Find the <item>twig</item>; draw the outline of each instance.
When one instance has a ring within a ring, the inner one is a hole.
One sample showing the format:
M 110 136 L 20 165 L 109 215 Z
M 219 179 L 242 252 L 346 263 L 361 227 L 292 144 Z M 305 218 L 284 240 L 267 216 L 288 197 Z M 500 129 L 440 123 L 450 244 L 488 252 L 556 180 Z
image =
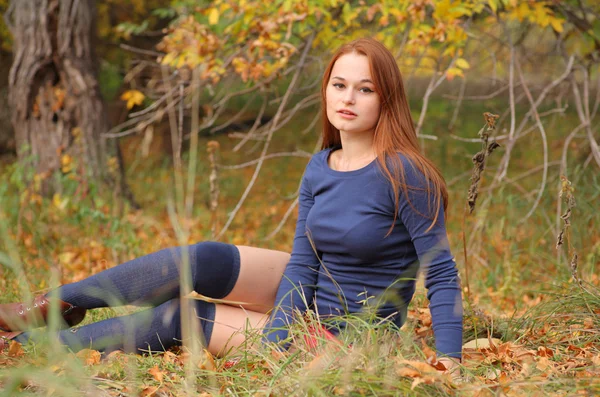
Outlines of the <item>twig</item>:
M 538 206 L 545 189 L 547 179 L 548 163 L 548 146 L 546 133 L 537 110 L 537 105 L 535 104 L 524 78 L 518 59 L 516 59 L 516 65 L 521 83 L 529 101 L 531 106 L 531 110 L 533 113 L 542 138 L 543 148 L 543 168 L 542 181 L 538 193 L 538 195 L 532 207 L 525 217 L 521 219 L 521 223 L 527 220 L 533 213 Z
M 211 213 L 211 232 L 214 238 L 218 226 L 217 223 L 217 213 L 219 193 L 218 176 L 218 155 L 219 143 L 216 141 L 209 141 L 207 144 L 207 150 L 210 167 L 209 184 L 210 182 L 210 202 L 209 206 Z
M 178 86 L 174 86 L 172 89 L 163 95 L 157 100 L 145 109 L 135 112 L 130 113 L 129 116 L 132 118 L 138 117 L 146 114 L 154 110 L 160 106 L 167 99 L 168 95 L 173 95 L 174 92 L 180 88 Z M 122 126 L 118 126 L 114 128 L 122 128 Z
M 514 74 L 515 50 L 511 42 L 511 51 L 509 69 L 509 96 L 510 118 L 511 116 L 510 123 L 509 137 L 503 160 L 500 165 L 501 170 L 497 175 L 498 181 L 501 181 L 506 175 L 512 149 L 515 143 L 514 134 L 515 136 L 516 112 L 515 108 L 514 87 Z
M 436 80 L 436 73 L 433 73 L 426 91 L 423 98 L 423 102 L 418 122 L 417 121 L 416 132 L 417 136 L 421 137 L 419 134 L 422 128 L 428 108 L 429 98 L 433 92 L 442 82 L 446 80 L 446 74 L 447 73 L 443 72 L 440 78 Z M 456 55 L 450 63 L 446 71 L 453 66 L 456 58 Z
M 296 197 L 292 203 L 290 205 L 283 217 L 277 226 L 270 234 L 265 237 L 265 240 L 268 240 L 274 237 L 281 230 L 296 207 L 299 201 L 299 197 Z
M 464 96 L 464 98 L 462 99 L 469 100 L 485 100 L 494 98 L 499 95 L 506 90 L 509 89 L 509 85 L 506 85 L 489 94 L 480 95 Z M 443 94 L 442 97 L 448 99 L 459 99 L 461 95 L 457 96 L 449 94 Z
M 177 208 L 182 203 L 184 191 L 183 189 L 182 170 L 181 154 L 177 149 L 177 141 L 178 143 L 177 134 L 178 129 L 177 126 L 177 121 L 174 106 L 175 108 L 176 102 L 172 96 L 173 89 L 171 87 L 170 83 L 167 78 L 168 76 L 168 69 L 164 65 L 161 69 L 162 74 L 168 92 L 166 100 L 167 101 L 168 115 L 173 155 L 174 169 L 175 192 L 176 194 L 175 201 Z M 175 88 L 179 88 L 176 85 Z
M 142 49 L 134 47 L 130 45 L 124 44 L 120 44 L 120 47 L 125 50 L 128 51 L 142 55 L 146 55 L 154 57 L 160 57 L 165 55 L 164 53 L 155 51 L 147 50 Z
M 305 135 L 310 131 L 314 129 L 314 127 L 320 118 L 321 116 L 321 112 L 319 111 L 318 113 L 317 111 L 313 119 L 309 125 L 299 134 L 304 135 Z
M 200 107 L 200 93 L 201 89 L 200 84 L 201 80 L 199 67 L 196 67 L 193 72 L 192 83 L 192 110 L 191 131 L 191 135 L 189 151 L 189 158 L 187 188 L 185 202 L 185 213 L 188 219 L 192 219 L 192 214 L 194 195 L 197 168 L 198 146 L 200 123 L 199 117 Z
M 460 88 L 459 95 L 451 120 L 448 125 L 448 130 L 452 130 L 457 119 L 461 104 L 462 104 L 466 87 L 466 83 L 467 79 L 465 75 L 461 82 L 461 86 Z
M 230 125 L 238 120 L 244 113 L 248 108 L 252 102 L 253 98 L 254 100 L 254 94 L 250 99 L 246 101 L 246 102 L 238 112 L 228 120 L 225 122 L 217 126 L 211 128 L 209 132 L 213 134 L 221 130 L 226 128 Z
M 267 100 L 266 93 L 263 97 L 263 101 L 262 105 L 250 131 L 248 131 L 243 139 L 233 148 L 233 152 L 237 152 L 254 134 L 260 125 L 264 113 L 267 106 Z
M 584 87 L 583 100 L 582 100 L 580 91 L 574 77 L 572 77 L 571 81 L 577 112 L 581 122 L 586 125 L 586 131 L 592 154 L 595 161 L 600 167 L 600 148 L 593 135 L 591 124 L 589 108 L 589 87 L 588 83 L 589 79 L 589 75 L 586 69 L 582 68 L 584 75 Z
M 259 163 L 263 158 L 263 160 L 280 157 L 300 157 L 311 158 L 312 154 L 302 151 L 297 151 L 293 152 L 283 152 L 270 154 L 260 158 L 247 162 L 235 165 L 219 165 L 217 168 L 230 170 L 235 169 L 239 169 L 243 168 Z

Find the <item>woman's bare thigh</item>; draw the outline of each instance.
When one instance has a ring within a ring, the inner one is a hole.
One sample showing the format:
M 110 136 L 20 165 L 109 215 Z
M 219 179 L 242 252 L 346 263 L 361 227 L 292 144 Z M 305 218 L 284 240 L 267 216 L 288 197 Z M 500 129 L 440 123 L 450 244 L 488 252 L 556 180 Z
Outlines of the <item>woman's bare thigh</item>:
M 241 347 L 246 348 L 251 347 L 245 345 L 247 335 L 253 335 L 250 342 L 259 342 L 259 334 L 268 318 L 267 314 L 249 310 L 239 307 L 223 304 L 216 304 L 214 324 L 208 347 L 209 352 L 216 356 L 222 356 L 232 349 L 235 350 Z
M 227 296 L 222 299 L 225 301 L 231 301 L 233 305 L 252 311 L 260 313 L 265 313 L 273 308 L 275 301 L 275 297 L 286 266 L 290 258 L 289 254 L 285 252 L 246 246 L 237 246 L 240 254 L 240 270 L 238 278 L 232 290 Z

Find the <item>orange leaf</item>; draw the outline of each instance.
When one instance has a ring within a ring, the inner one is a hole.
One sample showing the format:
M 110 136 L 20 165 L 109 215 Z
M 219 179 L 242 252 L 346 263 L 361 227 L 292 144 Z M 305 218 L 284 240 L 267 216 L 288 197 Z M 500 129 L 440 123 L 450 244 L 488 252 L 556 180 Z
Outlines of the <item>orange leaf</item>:
M 158 368 L 159 367 L 155 365 L 155 366 L 149 369 L 148 372 L 149 374 L 153 376 L 153 378 L 159 382 L 162 382 L 164 377 L 164 375 L 165 373 Z
M 413 368 L 403 367 L 404 368 L 399 368 L 396 372 L 398 376 L 409 377 L 413 378 L 420 377 L 421 373 Z
M 82 360 L 83 360 L 85 365 L 87 366 L 91 366 L 99 363 L 101 358 L 101 354 L 98 351 L 90 349 L 84 349 L 80 351 L 75 356 Z
M 8 355 L 10 357 L 18 357 L 23 356 L 24 352 L 21 345 L 18 341 L 15 340 L 11 341 L 11 342 L 9 346 Z
M 147 386 L 149 387 L 145 387 L 140 393 L 139 396 L 142 397 L 150 397 L 155 395 L 158 390 L 158 387 L 154 386 Z
M 216 369 L 216 365 L 214 359 L 212 355 L 208 350 L 204 349 L 198 361 L 197 365 L 199 369 L 211 371 L 215 371 Z

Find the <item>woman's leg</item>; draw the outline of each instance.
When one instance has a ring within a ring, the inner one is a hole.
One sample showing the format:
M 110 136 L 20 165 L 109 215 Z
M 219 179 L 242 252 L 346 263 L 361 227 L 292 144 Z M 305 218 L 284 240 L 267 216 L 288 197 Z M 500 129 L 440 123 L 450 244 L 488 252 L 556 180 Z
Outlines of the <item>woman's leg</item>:
M 138 258 L 89 277 L 79 282 L 65 285 L 49 293 L 47 297 L 60 299 L 78 309 L 85 309 L 126 304 L 155 305 L 179 297 L 179 273 L 184 253 L 189 255 L 192 283 L 195 291 L 210 298 L 224 299 L 232 305 L 236 305 L 250 311 L 265 313 L 273 307 L 276 293 L 286 265 L 289 260 L 289 254 L 279 251 L 211 242 L 195 244 L 185 248 L 170 248 Z M 0 309 L 0 317 L 14 317 L 12 304 L 6 315 Z M 27 321 L 22 321 L 24 326 L 19 329 L 26 330 Z
M 245 347 L 244 345 L 248 332 L 262 333 L 262 329 L 268 318 L 267 314 L 228 305 L 217 304 L 215 308 L 215 317 L 211 337 L 208 341 L 208 349 L 210 353 L 216 356 L 222 356 L 227 353 L 230 349 L 234 350 Z
M 156 307 L 140 311 L 130 315 L 112 318 L 77 328 L 59 331 L 58 336 L 61 343 L 76 351 L 86 348 L 107 352 L 118 350 L 136 353 L 163 351 L 174 345 L 180 345 L 182 337 L 181 328 L 181 312 L 179 299 L 172 299 Z M 196 316 L 207 341 L 210 341 L 215 315 L 215 304 L 199 300 L 190 300 Z M 36 334 L 29 332 L 20 335 L 15 339 L 24 344 L 31 339 L 36 340 Z
M 126 316 L 112 318 L 77 328 L 59 331 L 58 336 L 60 342 L 74 351 L 88 348 L 107 353 L 116 350 L 134 353 L 159 352 L 180 344 L 182 340 L 180 303 L 178 299 L 173 299 L 153 308 L 148 309 Z M 201 326 L 209 351 L 216 356 L 222 356 L 231 349 L 243 348 L 249 332 L 259 333 L 268 317 L 266 314 L 224 304 L 215 304 L 200 300 L 192 300 L 195 315 Z M 36 338 L 34 333 L 28 332 L 15 337 L 18 342 L 25 343 Z
M 190 246 L 169 248 L 137 258 L 94 275 L 75 283 L 64 285 L 50 292 L 48 296 L 58 298 L 75 306 L 87 309 L 128 304 L 139 305 L 155 305 L 179 297 L 180 275 L 183 255 L 187 255 L 191 273 L 192 284 L 195 291 L 211 298 L 222 298 L 230 292 L 235 284 L 240 270 L 240 254 L 235 245 L 215 242 L 202 242 Z
M 261 313 L 266 313 L 274 307 L 276 294 L 285 269 L 290 258 L 290 254 L 285 252 L 245 246 L 237 246 L 240 254 L 240 268 L 236 283 L 231 290 L 223 299 L 231 305 L 241 307 L 246 310 Z

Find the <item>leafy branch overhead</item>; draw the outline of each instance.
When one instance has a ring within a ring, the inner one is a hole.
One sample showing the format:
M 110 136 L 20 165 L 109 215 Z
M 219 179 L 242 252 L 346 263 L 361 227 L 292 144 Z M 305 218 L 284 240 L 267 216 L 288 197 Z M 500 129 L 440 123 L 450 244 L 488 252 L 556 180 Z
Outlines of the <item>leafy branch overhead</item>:
M 441 59 L 448 64 L 454 62 L 446 72 L 450 80 L 471 66 L 462 56 L 468 35 L 464 23 L 477 16 L 487 16 L 508 21 L 526 21 L 543 27 L 550 26 L 557 32 L 562 32 L 564 20 L 554 13 L 547 2 L 519 2 L 508 0 L 433 1 L 429 0 L 372 2 L 331 0 L 305 1 L 280 0 L 270 2 L 241 0 L 216 0 L 204 6 L 192 5 L 181 1 L 181 7 L 174 7 L 180 14 L 167 30 L 167 34 L 157 48 L 166 54 L 160 59 L 161 63 L 176 68 L 202 68 L 202 80 L 217 84 L 228 71 L 233 71 L 245 81 L 257 82 L 277 74 L 289 64 L 290 58 L 298 52 L 297 48 L 312 31 L 317 32 L 312 47 L 327 51 L 338 47 L 342 42 L 376 32 L 375 37 L 393 49 L 401 40 L 404 44 L 402 50 L 413 56 L 426 48 L 428 60 Z

